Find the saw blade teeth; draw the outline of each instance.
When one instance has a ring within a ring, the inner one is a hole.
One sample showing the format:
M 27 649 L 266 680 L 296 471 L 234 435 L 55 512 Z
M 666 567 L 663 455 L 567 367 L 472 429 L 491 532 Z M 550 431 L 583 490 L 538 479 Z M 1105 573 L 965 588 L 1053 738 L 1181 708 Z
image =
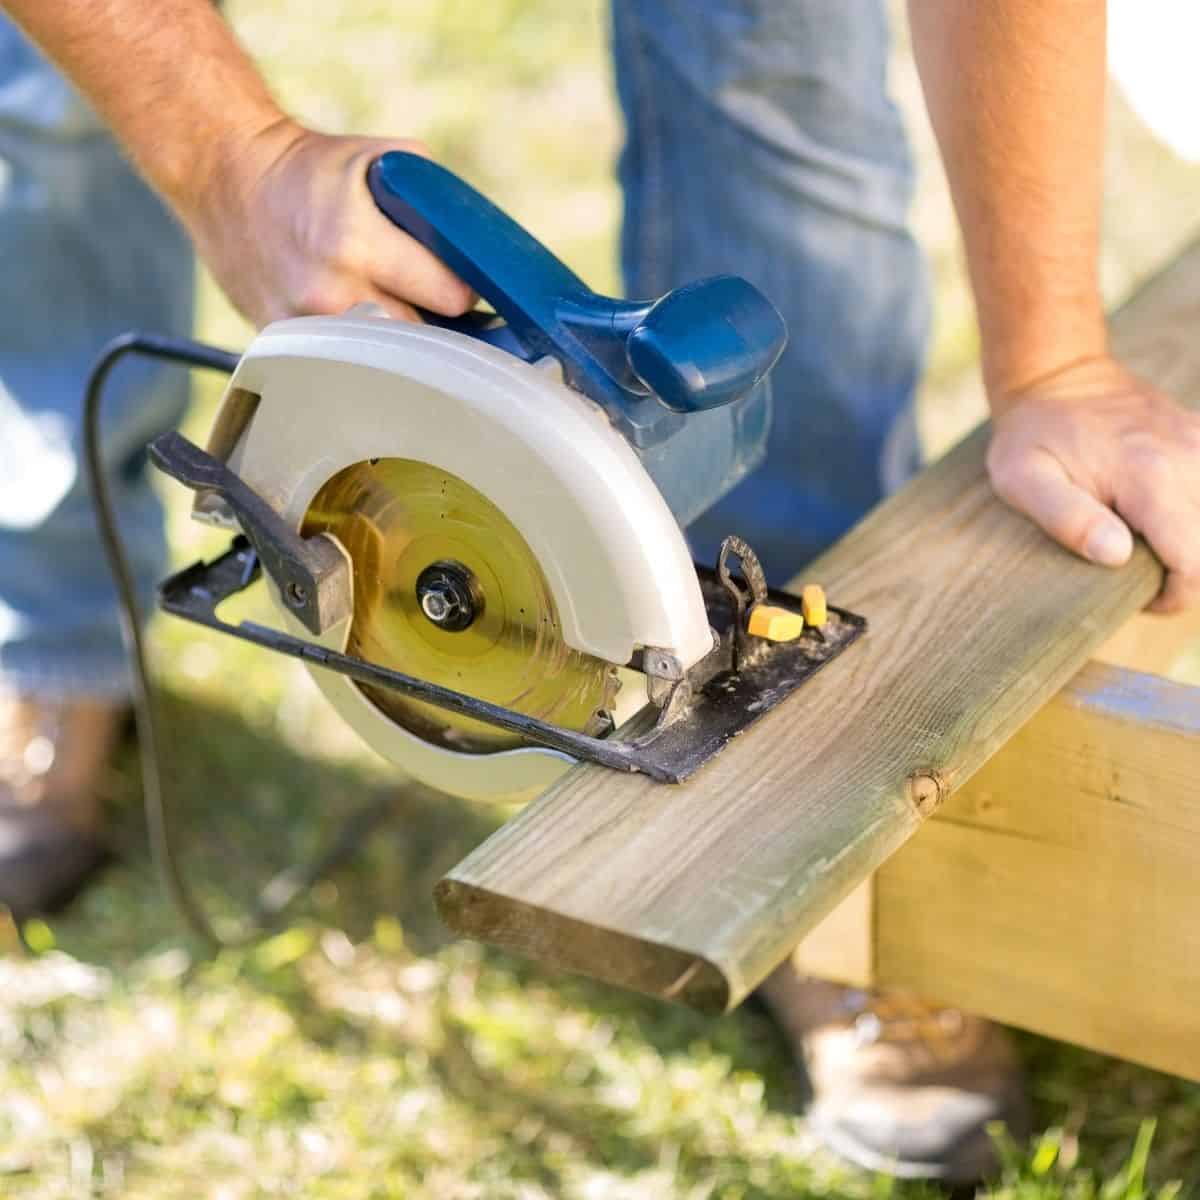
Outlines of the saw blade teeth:
M 604 727 L 603 713 L 612 710 L 619 684 L 614 666 L 566 645 L 544 571 L 520 533 L 494 504 L 463 480 L 432 465 L 409 459 L 381 458 L 356 463 L 331 477 L 315 495 L 302 524 L 305 536 L 321 532 L 334 535 L 350 555 L 354 579 L 354 607 L 347 649 L 350 654 L 564 727 L 592 732 Z M 363 694 L 388 717 L 425 740 L 454 751 L 486 754 L 526 744 L 514 734 L 384 689 L 362 686 Z

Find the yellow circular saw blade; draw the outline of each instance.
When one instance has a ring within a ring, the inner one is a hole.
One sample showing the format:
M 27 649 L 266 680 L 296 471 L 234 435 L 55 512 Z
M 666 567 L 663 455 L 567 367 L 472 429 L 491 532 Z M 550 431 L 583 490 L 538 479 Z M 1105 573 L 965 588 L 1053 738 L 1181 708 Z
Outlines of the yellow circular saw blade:
M 328 531 L 343 544 L 353 563 L 354 603 L 347 653 L 567 728 L 592 732 L 600 725 L 599 712 L 611 709 L 617 685 L 614 666 L 566 646 L 551 594 L 535 555 L 510 521 L 486 497 L 459 478 L 424 462 L 382 457 L 355 464 L 330 477 L 315 496 L 302 523 L 305 536 Z M 516 735 L 389 690 L 362 685 L 362 692 L 386 715 L 425 740 L 458 752 L 494 752 L 526 744 Z M 474 577 L 473 590 L 480 601 L 472 624 L 456 633 L 440 627 L 424 615 L 418 598 L 417 579 L 426 568 L 446 561 L 464 565 Z

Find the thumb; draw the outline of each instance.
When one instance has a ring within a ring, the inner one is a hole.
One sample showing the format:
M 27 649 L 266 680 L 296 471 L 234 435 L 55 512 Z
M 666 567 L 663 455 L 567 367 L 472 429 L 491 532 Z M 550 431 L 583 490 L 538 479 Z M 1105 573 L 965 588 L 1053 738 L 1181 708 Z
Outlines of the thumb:
M 1088 560 L 1104 566 L 1117 567 L 1128 561 L 1133 551 L 1133 537 L 1129 528 L 1110 508 L 1072 480 L 1060 461 L 1047 451 L 1039 448 L 1005 451 L 994 442 L 988 456 L 988 469 L 994 489 L 1005 502 L 1030 518 L 1062 545 Z

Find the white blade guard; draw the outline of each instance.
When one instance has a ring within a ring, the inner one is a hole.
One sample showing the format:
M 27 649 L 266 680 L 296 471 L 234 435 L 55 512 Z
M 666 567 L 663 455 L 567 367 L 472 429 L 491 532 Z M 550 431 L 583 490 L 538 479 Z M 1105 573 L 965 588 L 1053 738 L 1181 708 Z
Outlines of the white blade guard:
M 711 633 L 693 565 L 676 520 L 630 446 L 598 406 L 564 384 L 554 359 L 533 366 L 491 345 L 452 331 L 354 313 L 343 316 L 301 318 L 272 324 L 255 339 L 231 380 L 208 447 L 298 529 L 321 485 L 346 467 L 375 458 L 401 458 L 428 463 L 469 483 L 503 513 L 529 545 L 550 587 L 566 645 L 619 666 L 644 646 L 668 651 L 687 669 L 712 649 Z M 317 684 L 345 720 L 378 752 L 429 785 L 470 798 L 530 796 L 545 788 L 569 763 L 557 752 L 534 747 L 482 754 L 459 753 L 424 740 L 389 719 L 346 677 L 311 668 Z M 344 651 L 350 631 L 349 618 L 323 635 L 322 644 Z M 626 686 L 620 717 L 645 698 Z M 307 634 L 288 617 L 292 632 Z

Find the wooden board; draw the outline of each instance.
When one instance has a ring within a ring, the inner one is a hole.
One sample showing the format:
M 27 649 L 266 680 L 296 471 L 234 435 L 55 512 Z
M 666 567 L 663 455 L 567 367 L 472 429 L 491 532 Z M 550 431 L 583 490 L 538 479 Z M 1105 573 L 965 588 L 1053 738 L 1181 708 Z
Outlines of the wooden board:
M 884 504 L 803 574 L 826 584 L 832 600 L 869 616 L 873 631 L 684 786 L 670 787 L 581 765 L 491 837 L 437 886 L 438 908 L 451 927 L 557 965 L 716 1012 L 736 1004 L 848 893 L 886 859 L 1058 690 L 1160 585 L 1160 567 L 1143 546 L 1121 572 L 1091 566 L 1066 553 L 991 495 L 983 465 L 986 431 L 980 430 Z M 1117 319 L 1118 340 L 1149 375 L 1189 401 L 1200 400 L 1200 361 L 1190 330 L 1200 326 L 1200 249 L 1194 248 L 1128 304 Z
M 875 983 L 912 988 L 934 1000 L 1200 1080 L 1200 884 L 1200 689 L 1093 663 L 959 792 L 914 839 L 880 869 L 875 878 Z

